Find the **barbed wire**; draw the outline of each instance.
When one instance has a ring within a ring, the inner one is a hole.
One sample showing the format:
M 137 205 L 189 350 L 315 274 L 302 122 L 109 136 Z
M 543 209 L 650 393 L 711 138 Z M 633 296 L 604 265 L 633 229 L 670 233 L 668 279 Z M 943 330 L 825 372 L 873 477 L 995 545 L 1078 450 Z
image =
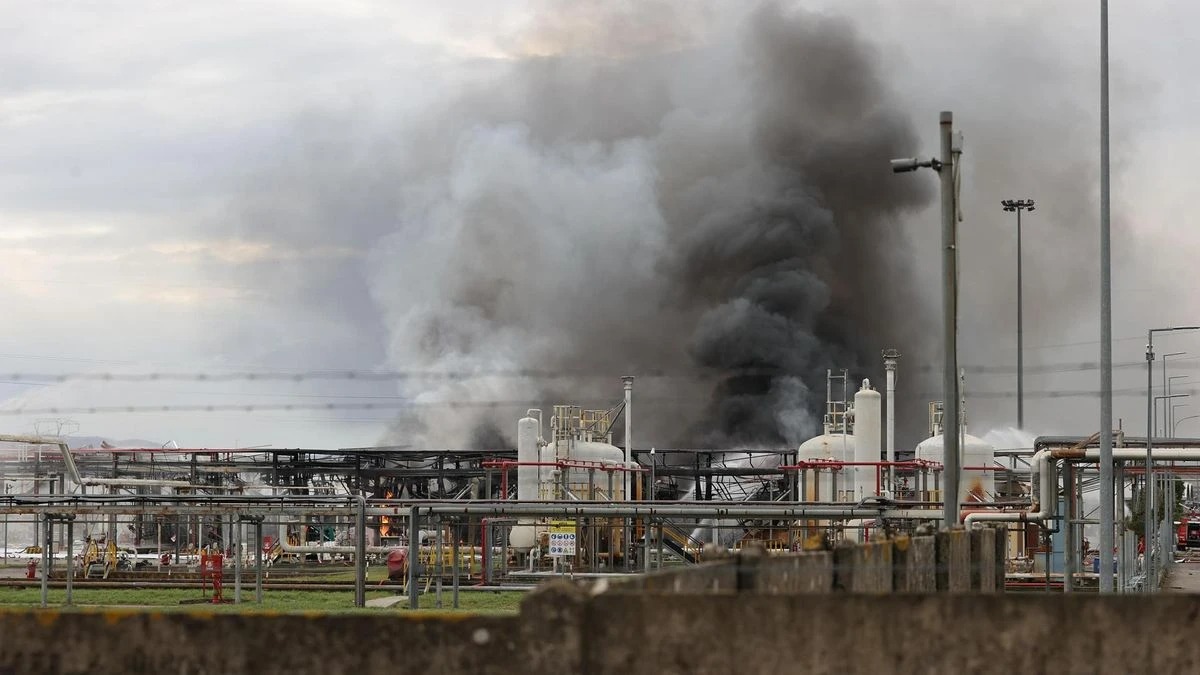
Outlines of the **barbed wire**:
M 154 371 L 129 373 L 119 372 L 74 372 L 52 373 L 22 372 L 0 373 L 0 383 L 38 385 L 63 383 L 72 381 L 129 383 L 181 381 L 188 382 L 278 382 L 345 381 L 380 382 L 415 380 L 422 381 L 459 381 L 492 377 L 540 379 L 600 378 L 615 379 L 613 371 L 520 369 L 479 369 L 467 371 L 382 370 L 237 371 L 217 372 Z M 792 374 L 770 368 L 742 368 L 721 370 L 670 371 L 658 369 L 643 370 L 632 369 L 639 379 L 661 379 L 680 378 L 704 380 L 741 376 L 766 376 Z M 1036 365 L 1026 365 L 1025 375 L 1098 371 L 1100 362 L 1084 361 Z M 1010 365 L 970 365 L 961 367 L 965 373 L 977 375 L 1016 375 L 1017 367 Z M 1171 360 L 1171 369 L 1200 370 L 1200 357 Z M 1144 368 L 1146 362 L 1141 360 L 1113 364 L 1114 370 Z M 941 365 L 909 365 L 908 370 L 918 372 L 941 372 Z

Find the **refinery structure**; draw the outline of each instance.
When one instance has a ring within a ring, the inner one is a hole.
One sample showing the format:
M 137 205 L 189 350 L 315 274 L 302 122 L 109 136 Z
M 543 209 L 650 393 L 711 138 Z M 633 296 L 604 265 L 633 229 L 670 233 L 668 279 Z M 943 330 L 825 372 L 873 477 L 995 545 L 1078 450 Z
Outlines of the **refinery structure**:
M 777 555 L 936 529 L 944 515 L 943 405 L 935 400 L 928 405 L 928 438 L 912 448 L 895 447 L 896 352 L 889 349 L 880 363 L 884 392 L 869 379 L 854 381 L 846 371 L 828 371 L 822 433 L 793 448 L 647 448 L 613 442 L 615 430 L 625 439 L 637 439 L 635 377 L 624 377 L 607 409 L 588 409 L 566 403 L 528 411 L 511 421 L 517 447 L 474 450 L 391 447 L 307 449 L 72 447 L 69 438 L 4 436 L 1 463 L 4 559 L 28 564 L 26 584 L 43 588 L 93 582 L 167 585 L 181 578 L 199 578 L 215 602 L 227 600 L 229 583 L 256 590 L 292 575 L 353 567 L 355 599 L 361 605 L 366 583 L 384 584 L 416 602 L 419 594 L 498 588 L 528 589 L 551 577 L 638 574 L 665 567 L 691 565 L 753 545 Z M 967 528 L 997 524 L 1007 533 L 1007 587 L 1012 590 L 1096 590 L 1096 547 L 1085 535 L 1097 489 L 1097 438 L 1039 438 L 1029 447 L 999 449 L 964 431 L 960 438 L 959 522 Z M 1149 557 L 1129 530 L 1115 551 L 1120 588 L 1138 589 L 1174 541 L 1152 542 Z M 1145 453 L 1137 439 L 1118 438 L 1118 505 L 1130 514 L 1142 491 Z M 1155 473 L 1186 478 L 1186 463 L 1200 458 L 1200 443 L 1159 440 L 1152 452 L 1166 461 Z

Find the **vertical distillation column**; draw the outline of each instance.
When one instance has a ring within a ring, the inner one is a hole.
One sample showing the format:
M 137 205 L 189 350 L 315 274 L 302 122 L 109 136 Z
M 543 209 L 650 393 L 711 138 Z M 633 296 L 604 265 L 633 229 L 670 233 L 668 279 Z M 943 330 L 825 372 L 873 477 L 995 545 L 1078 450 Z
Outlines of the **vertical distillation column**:
M 882 352 L 886 377 L 886 461 L 890 464 L 885 474 L 887 478 L 885 489 L 889 494 L 893 491 L 894 473 L 895 469 L 890 465 L 896 461 L 895 448 L 895 402 L 897 361 L 901 354 L 895 349 L 887 349 Z

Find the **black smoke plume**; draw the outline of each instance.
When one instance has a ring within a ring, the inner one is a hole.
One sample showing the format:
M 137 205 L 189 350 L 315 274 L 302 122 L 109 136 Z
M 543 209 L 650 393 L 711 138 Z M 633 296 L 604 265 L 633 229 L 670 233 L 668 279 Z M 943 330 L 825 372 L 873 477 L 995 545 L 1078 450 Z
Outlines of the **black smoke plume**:
M 632 4 L 589 2 L 556 3 L 511 43 L 511 59 L 473 63 L 429 82 L 454 82 L 442 102 L 394 124 L 345 173 L 370 173 L 365 206 L 358 191 L 353 212 L 365 217 L 340 232 L 372 251 L 365 279 L 378 312 L 388 367 L 404 370 L 442 370 L 470 374 L 458 381 L 408 381 L 402 389 L 416 405 L 393 425 L 386 442 L 451 447 L 501 439 L 527 407 L 566 403 L 605 407 L 621 399 L 619 375 L 637 375 L 635 446 L 796 444 L 819 431 L 826 368 L 850 368 L 857 377 L 878 371 L 879 349 L 912 340 L 926 310 L 911 292 L 911 257 L 897 221 L 928 200 L 931 181 L 896 180 L 887 169 L 890 157 L 912 155 L 917 139 L 880 73 L 879 57 L 848 22 L 768 3 L 732 10 L 658 0 Z

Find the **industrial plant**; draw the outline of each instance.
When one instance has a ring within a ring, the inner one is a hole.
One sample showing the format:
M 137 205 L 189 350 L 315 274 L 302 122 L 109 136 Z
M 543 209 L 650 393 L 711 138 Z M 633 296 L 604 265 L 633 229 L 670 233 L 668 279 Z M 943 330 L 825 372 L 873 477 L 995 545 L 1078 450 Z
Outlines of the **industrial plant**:
M 618 577 L 703 564 L 753 547 L 777 556 L 934 531 L 945 517 L 944 407 L 939 400 L 928 403 L 928 438 L 912 448 L 896 448 L 894 407 L 899 353 L 888 349 L 878 367 L 886 386 L 881 393 L 869 378 L 854 382 L 846 371 L 828 371 L 822 433 L 795 447 L 647 448 L 637 446 L 635 376 L 623 377 L 607 409 L 588 409 L 566 403 L 530 410 L 512 421 L 517 447 L 476 450 L 397 448 L 288 449 L 72 446 L 69 438 L 3 436 L 3 557 L 28 566 L 25 577 L 4 582 L 43 589 L 90 586 L 196 588 L 198 601 L 224 603 L 278 588 L 343 590 L 362 605 L 366 585 L 390 591 L 415 607 L 424 593 L 455 607 L 463 591 L 528 590 L 549 579 Z M 961 438 L 958 520 L 968 528 L 999 525 L 1006 546 L 1005 587 L 1011 591 L 1096 591 L 1099 552 L 1083 533 L 1096 488 L 1097 438 L 1040 438 L 1027 448 L 997 448 L 964 431 Z M 1176 547 L 1164 538 L 1147 554 L 1132 530 L 1125 531 L 1116 554 L 1120 588 L 1138 589 Z M 1122 506 L 1130 514 L 1142 488 L 1144 452 L 1136 438 L 1117 439 Z M 1200 459 L 1200 442 L 1172 442 L 1152 453 L 1172 463 Z M 1197 537 L 1184 519 L 1178 544 L 1184 548 Z M 353 568 L 355 579 L 321 580 L 320 575 Z M 1163 467 L 1180 481 L 1189 469 Z M 626 443 L 613 444 L 616 430 Z

